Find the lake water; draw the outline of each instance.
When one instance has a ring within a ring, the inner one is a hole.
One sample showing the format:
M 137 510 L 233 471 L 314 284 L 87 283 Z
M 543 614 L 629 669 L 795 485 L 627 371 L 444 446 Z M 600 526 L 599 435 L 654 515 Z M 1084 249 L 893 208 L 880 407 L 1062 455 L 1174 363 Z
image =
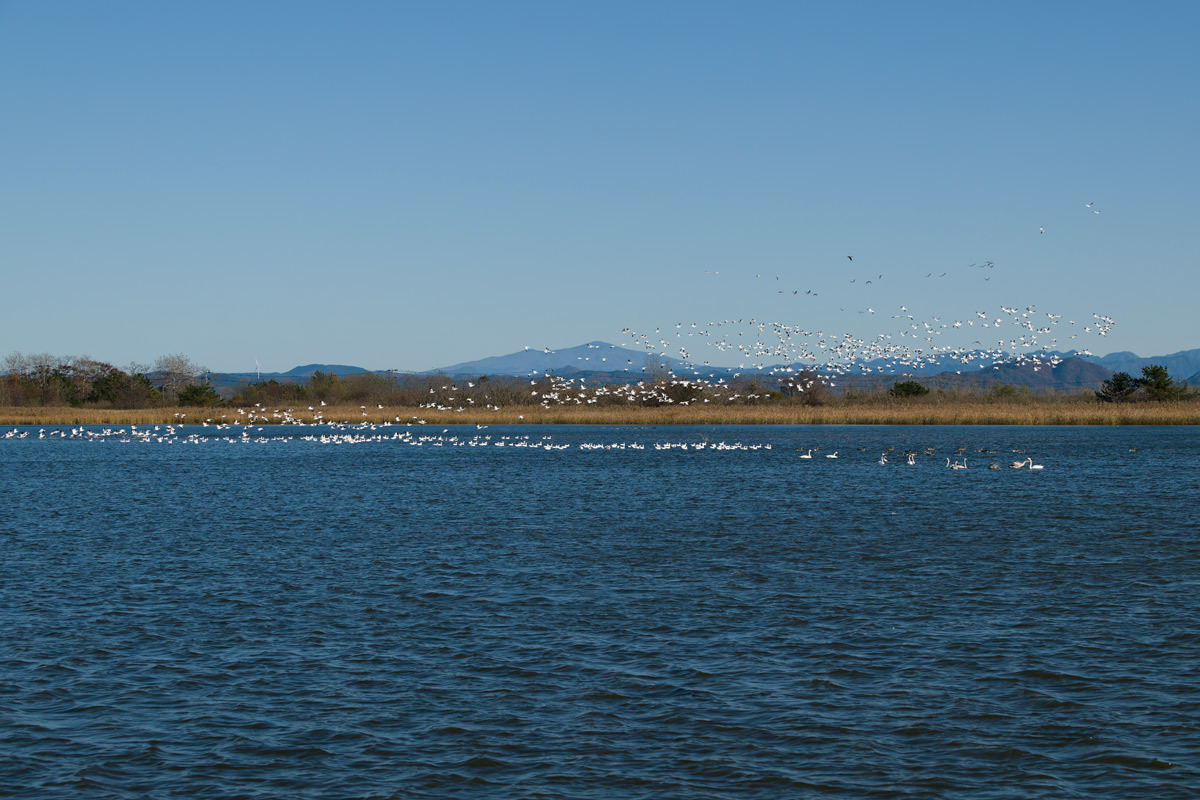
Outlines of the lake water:
M 1200 792 L 1200 428 L 868 427 L 502 427 L 139 429 L 18 428 L 0 443 L 0 796 L 12 798 L 633 798 L 940 797 L 1196 798 Z M 1008 469 L 1026 451 L 1044 470 Z M 967 461 L 967 470 L 947 470 L 945 458 Z

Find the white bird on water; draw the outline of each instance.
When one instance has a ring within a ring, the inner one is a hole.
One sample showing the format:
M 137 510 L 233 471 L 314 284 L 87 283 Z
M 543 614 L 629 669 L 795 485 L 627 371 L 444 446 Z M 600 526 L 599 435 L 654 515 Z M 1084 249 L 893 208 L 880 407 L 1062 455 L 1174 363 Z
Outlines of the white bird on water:
M 828 459 L 837 459 L 838 457 L 838 453 L 839 452 L 835 451 L 831 454 L 827 454 L 824 456 Z

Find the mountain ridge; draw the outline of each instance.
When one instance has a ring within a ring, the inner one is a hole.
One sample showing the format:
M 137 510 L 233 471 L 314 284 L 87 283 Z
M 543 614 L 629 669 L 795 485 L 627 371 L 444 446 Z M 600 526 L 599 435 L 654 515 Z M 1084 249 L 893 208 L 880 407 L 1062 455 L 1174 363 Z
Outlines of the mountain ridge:
M 595 340 L 572 347 L 540 350 L 530 348 L 501 356 L 492 356 L 433 369 L 431 372 L 453 375 L 501 374 L 510 375 L 524 375 L 533 372 L 573 370 L 586 372 L 633 371 L 640 372 L 648 359 L 656 359 L 674 369 L 682 369 L 686 366 L 680 360 L 623 347 L 599 340 Z
M 1160 364 L 1179 380 L 1194 386 L 1200 385 L 1200 348 L 1159 356 L 1143 357 L 1129 351 L 1119 351 L 1102 356 L 1082 357 L 1075 351 L 1037 354 L 1041 363 L 977 363 L 955 370 L 951 361 L 842 377 L 849 383 L 908 376 L 964 384 L 1012 383 L 1047 389 L 1094 388 L 1120 370 L 1137 376 L 1145 365 Z M 775 364 L 753 369 L 699 365 L 594 339 L 574 347 L 531 349 L 478 359 L 409 374 L 444 374 L 451 377 L 484 375 L 519 376 L 549 372 L 562 376 L 593 376 L 616 381 L 635 379 L 663 367 L 678 375 L 702 375 L 706 377 L 728 377 L 738 373 L 779 376 L 813 366 L 802 364 Z M 317 371 L 340 376 L 369 373 L 389 375 L 389 370 L 371 370 L 351 365 L 329 364 L 305 364 L 283 372 L 212 373 L 214 383 L 231 386 L 256 380 L 277 380 L 304 383 Z M 878 369 L 885 362 L 867 364 Z M 1050 358 L 1060 359 L 1056 364 L 1047 363 Z

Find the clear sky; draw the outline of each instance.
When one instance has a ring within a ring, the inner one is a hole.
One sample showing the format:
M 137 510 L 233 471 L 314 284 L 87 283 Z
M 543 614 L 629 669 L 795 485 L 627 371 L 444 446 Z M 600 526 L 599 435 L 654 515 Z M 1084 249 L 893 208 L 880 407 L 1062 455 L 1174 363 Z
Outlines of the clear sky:
M 1090 349 L 1157 355 L 1200 346 L 1200 260 L 1196 255 L 1200 62 L 1200 3 L 593 2 L 0 2 L 0 356 L 13 351 L 84 355 L 122 365 L 180 351 L 216 371 L 279 370 L 314 362 L 416 370 L 534 347 L 564 347 L 595 339 L 630 344 L 623 331 L 748 317 L 870 337 L 899 305 L 951 320 L 1003 304 L 1084 319 L 1102 313 L 1118 323 Z

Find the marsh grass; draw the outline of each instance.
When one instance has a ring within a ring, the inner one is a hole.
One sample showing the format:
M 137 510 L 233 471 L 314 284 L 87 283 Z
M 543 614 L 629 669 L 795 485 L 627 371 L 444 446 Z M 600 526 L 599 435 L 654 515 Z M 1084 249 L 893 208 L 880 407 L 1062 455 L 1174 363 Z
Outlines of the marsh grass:
M 355 405 L 326 406 L 312 413 L 304 406 L 268 406 L 254 410 L 253 418 L 229 408 L 166 408 L 129 410 L 59 407 L 0 407 L 0 425 L 126 425 L 228 423 L 259 425 L 284 422 L 288 417 L 298 422 L 384 423 L 423 421 L 428 424 L 576 424 L 605 425 L 842 424 L 915 425 L 1200 425 L 1200 399 L 1175 402 L 1101 403 L 1077 397 L 1040 397 L 1005 400 L 961 397 L 945 398 L 842 400 L 819 406 L 772 404 L 745 406 L 575 406 L 514 406 L 491 409 L 469 408 L 461 412 L 409 406 L 362 407 Z

